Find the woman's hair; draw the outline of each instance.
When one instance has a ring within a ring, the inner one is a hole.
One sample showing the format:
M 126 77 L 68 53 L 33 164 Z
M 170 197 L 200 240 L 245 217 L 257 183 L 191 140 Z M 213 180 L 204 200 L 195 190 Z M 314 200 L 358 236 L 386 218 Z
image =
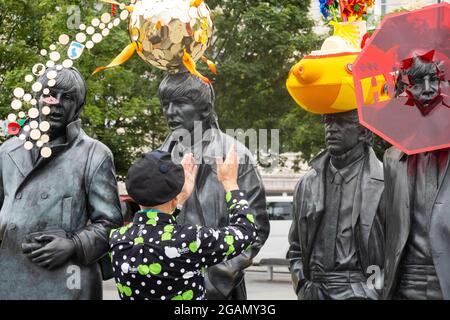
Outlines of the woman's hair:
M 206 107 L 210 108 L 210 115 L 208 119 L 205 119 L 213 126 L 217 120 L 217 116 L 214 110 L 214 102 L 215 96 L 213 88 L 211 84 L 206 84 L 197 77 L 188 72 L 180 72 L 173 74 L 168 74 L 160 84 L 158 93 L 161 104 L 165 101 L 169 100 L 173 100 L 180 97 L 189 98 L 194 106 L 203 108 Z

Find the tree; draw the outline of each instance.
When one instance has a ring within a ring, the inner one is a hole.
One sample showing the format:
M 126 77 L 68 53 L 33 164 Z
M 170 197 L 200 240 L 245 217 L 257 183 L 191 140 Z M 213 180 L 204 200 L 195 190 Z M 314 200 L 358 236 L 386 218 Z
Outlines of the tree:
M 83 128 L 87 133 L 105 143 L 112 151 L 115 157 L 115 163 L 118 174 L 123 176 L 141 149 L 156 148 L 168 131 L 161 111 L 156 93 L 158 84 L 163 74 L 148 65 L 136 56 L 128 64 L 90 77 L 90 73 L 98 66 L 107 64 L 114 57 L 129 43 L 129 38 L 123 21 L 121 26 L 113 29 L 110 35 L 90 50 L 86 49 L 81 58 L 74 64 L 85 77 L 88 90 L 88 99 L 82 116 Z M 25 85 L 24 76 L 31 73 L 31 67 L 42 59 L 39 54 L 41 48 L 48 49 L 51 44 L 56 42 L 60 34 L 68 34 L 73 39 L 78 30 L 68 29 L 67 22 L 76 21 L 79 12 L 81 22 L 89 25 L 92 18 L 99 17 L 101 13 L 110 11 L 110 5 L 99 5 L 98 1 L 26 0 L 1 0 L 0 23 L 0 114 L 3 119 L 11 112 L 10 104 L 14 87 Z
M 314 23 L 308 16 L 309 1 L 297 0 L 209 0 L 208 4 L 213 11 L 216 30 L 214 42 L 206 55 L 217 63 L 219 75 L 215 80 L 216 106 L 222 128 L 281 129 L 281 142 L 282 150 L 302 151 L 305 155 L 316 152 L 322 136 L 314 126 L 321 123 L 316 118 L 300 110 L 289 96 L 285 87 L 288 69 L 306 53 L 320 45 L 319 38 L 311 31 Z M 164 74 L 136 56 L 122 66 L 90 77 L 91 72 L 98 66 L 108 64 L 129 42 L 129 38 L 124 22 L 115 28 L 107 38 L 90 50 L 85 49 L 83 56 L 76 62 L 76 66 L 85 77 L 88 89 L 88 100 L 82 115 L 83 127 L 87 133 L 105 143 L 114 152 L 117 172 L 123 176 L 131 163 L 142 149 L 156 148 L 168 132 L 157 98 L 157 88 Z M 110 10 L 110 6 L 93 0 L 70 1 L 56 0 L 0 0 L 0 117 L 4 119 L 11 111 L 10 104 L 14 87 L 25 85 L 24 76 L 31 73 L 31 67 L 43 58 L 39 56 L 40 48 L 48 49 L 51 44 L 56 42 L 60 34 L 68 34 L 73 39 L 78 30 L 68 28 L 67 23 L 76 21 L 77 11 L 70 11 L 73 5 L 78 7 L 82 23 L 90 24 L 93 17 L 99 17 L 101 13 Z M 200 70 L 212 79 L 211 74 L 204 65 L 200 64 Z
M 223 128 L 262 129 L 280 129 L 280 140 L 281 151 L 307 151 L 302 144 L 293 144 L 291 140 L 296 138 L 294 133 L 302 126 L 310 126 L 309 121 L 318 122 L 298 108 L 287 92 L 285 84 L 289 70 L 303 55 L 320 46 L 320 39 L 312 31 L 314 23 L 308 15 L 310 1 L 294 0 L 260 1 L 250 0 L 231 0 L 220 1 L 214 0 L 207 3 L 216 11 L 215 22 L 217 27 L 216 38 L 212 47 L 212 57 L 218 63 L 219 75 L 214 84 L 217 97 L 216 106 L 219 116 L 219 123 Z M 282 120 L 287 116 L 296 118 L 297 126 L 285 127 L 286 120 Z M 316 140 L 314 136 L 303 136 L 302 139 L 311 139 Z M 308 122 L 302 123 L 302 118 Z

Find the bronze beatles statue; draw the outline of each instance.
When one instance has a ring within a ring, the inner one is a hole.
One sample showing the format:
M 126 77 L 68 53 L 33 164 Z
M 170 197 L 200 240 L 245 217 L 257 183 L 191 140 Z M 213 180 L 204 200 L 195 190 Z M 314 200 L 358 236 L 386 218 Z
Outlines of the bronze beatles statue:
M 385 176 L 386 238 L 386 257 L 384 299 L 450 299 L 450 247 L 449 237 L 450 223 L 450 189 L 449 148 L 409 156 L 392 146 L 386 153 L 384 157 Z M 404 72 L 410 83 L 407 89 L 408 95 L 425 117 L 443 100 L 439 93 L 440 87 L 449 84 L 442 76 L 443 72 L 442 62 L 438 64 L 423 60 L 418 56 L 414 56 L 410 67 Z M 405 85 L 399 82 L 400 91 L 405 90 Z
M 380 289 L 367 283 L 369 267 L 375 266 L 382 270 L 384 257 L 383 213 L 380 205 L 383 189 L 383 169 L 372 148 L 372 134 L 359 124 L 356 110 L 347 112 L 327 115 L 324 116 L 326 144 L 328 148 L 311 161 L 311 168 L 297 184 L 294 194 L 294 208 L 292 225 L 289 234 L 290 247 L 289 251 L 290 267 L 294 289 L 299 299 L 303 300 L 354 299 L 378 299 Z
M 258 171 L 250 153 L 244 146 L 238 143 L 231 137 L 219 130 L 213 106 L 214 102 L 214 92 L 212 86 L 204 83 L 198 78 L 187 72 L 167 75 L 160 85 L 159 95 L 164 114 L 172 132 L 160 148 L 165 151 L 171 151 L 174 156 L 179 156 L 178 152 L 193 152 L 199 167 L 194 192 L 184 205 L 177 221 L 181 223 L 218 227 L 228 226 L 228 222 L 224 192 L 216 175 L 215 156 L 225 156 L 230 144 L 237 143 L 238 153 L 241 149 L 238 182 L 239 186 L 247 191 L 249 205 L 254 209 L 255 221 L 258 232 L 258 239 L 250 249 L 238 256 L 228 261 L 207 269 L 205 278 L 206 294 L 206 299 L 246 299 L 246 292 L 244 278 L 244 270 L 252 264 L 252 259 L 258 252 L 268 237 L 270 227 L 266 208 L 265 191 Z M 177 133 L 181 130 L 191 134 L 181 143 Z M 200 136 L 195 135 L 195 129 L 200 130 Z
M 41 121 L 46 121 L 50 123 L 49 137 L 52 154 L 50 158 L 43 158 L 36 149 L 26 151 L 17 137 L 11 138 L 0 146 L 0 281 L 2 287 L 0 299 L 102 299 L 102 270 L 101 265 L 105 266 L 103 257 L 107 254 L 109 233 L 111 229 L 120 226 L 122 222 L 112 153 L 104 144 L 87 136 L 81 128 L 79 117 L 85 102 L 86 92 L 85 81 L 76 69 L 64 69 L 58 72 L 55 86 L 51 88 L 49 94 L 36 97 L 40 108 L 49 107 L 51 111 L 47 116 L 41 115 Z M 45 73 L 39 80 L 45 87 L 48 80 Z M 46 73 L 54 70 L 49 68 Z

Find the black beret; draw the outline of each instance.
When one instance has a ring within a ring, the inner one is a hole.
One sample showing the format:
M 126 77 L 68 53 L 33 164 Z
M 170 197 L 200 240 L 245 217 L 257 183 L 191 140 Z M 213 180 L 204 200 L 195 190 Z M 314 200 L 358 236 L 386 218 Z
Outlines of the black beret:
M 128 171 L 126 179 L 126 188 L 129 196 L 137 203 L 143 206 L 150 207 L 166 203 L 175 198 L 181 191 L 183 187 L 185 179 L 183 167 L 172 162 L 170 153 L 157 150 L 145 154 L 139 159 L 135 161 Z

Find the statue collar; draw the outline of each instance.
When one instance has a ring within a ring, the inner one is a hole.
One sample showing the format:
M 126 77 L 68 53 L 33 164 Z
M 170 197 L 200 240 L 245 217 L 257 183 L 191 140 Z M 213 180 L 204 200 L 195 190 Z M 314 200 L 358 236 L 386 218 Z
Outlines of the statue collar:
M 79 119 L 69 123 L 66 127 L 66 138 L 67 144 L 69 144 L 75 140 L 78 136 L 80 132 L 81 128 L 81 120 Z

